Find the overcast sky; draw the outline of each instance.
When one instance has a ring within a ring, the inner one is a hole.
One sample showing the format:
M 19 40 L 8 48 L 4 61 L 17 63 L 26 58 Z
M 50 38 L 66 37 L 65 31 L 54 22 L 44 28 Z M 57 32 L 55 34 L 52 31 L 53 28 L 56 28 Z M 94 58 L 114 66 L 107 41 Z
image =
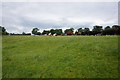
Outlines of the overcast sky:
M 49 29 L 54 28 L 52 29 L 60 28 L 64 30 L 67 28 L 71 28 L 72 27 L 76 29 L 81 28 L 79 27 L 85 28 L 83 27 L 88 27 L 91 29 L 92 29 L 94 25 L 100 25 L 104 27 L 108 25 L 108 26 L 112 26 L 113 25 L 118 24 L 118 3 L 116 2 L 66 2 L 68 3 L 64 2 L 3 2 L 2 5 L 2 26 L 4 26 L 10 34 L 11 33 L 18 33 L 27 32 L 31 32 L 34 27 L 36 27 L 40 29 L 40 31 L 43 31 L 45 29 Z

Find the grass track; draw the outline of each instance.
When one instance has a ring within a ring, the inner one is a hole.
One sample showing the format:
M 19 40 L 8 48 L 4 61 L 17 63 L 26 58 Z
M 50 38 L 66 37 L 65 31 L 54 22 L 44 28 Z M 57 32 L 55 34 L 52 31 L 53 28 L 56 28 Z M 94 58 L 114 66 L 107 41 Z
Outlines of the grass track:
M 3 68 L 3 72 L 2 77 L 5 78 L 118 78 L 118 37 L 116 36 L 58 36 L 54 37 L 44 36 L 3 36 L 2 41 L 2 46 Z

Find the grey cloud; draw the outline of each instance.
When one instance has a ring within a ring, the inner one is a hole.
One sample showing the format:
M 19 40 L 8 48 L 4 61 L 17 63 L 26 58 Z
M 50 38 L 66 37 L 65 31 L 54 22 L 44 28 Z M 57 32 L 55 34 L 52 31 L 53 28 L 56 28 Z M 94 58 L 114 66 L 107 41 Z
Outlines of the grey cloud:
M 45 29 L 56 28 L 67 28 L 72 27 L 76 29 L 80 27 L 87 27 L 92 28 L 92 26 L 97 25 L 107 26 L 108 25 L 112 26 L 113 24 L 117 24 L 117 14 L 118 16 L 117 7 L 117 2 L 105 2 L 101 3 L 97 2 L 89 2 L 71 3 L 64 3 L 66 2 L 58 3 L 40 2 L 40 3 L 35 2 L 31 3 L 23 2 L 18 2 L 10 3 L 5 2 L 2 6 L 3 11 L 2 14 L 3 12 L 2 18 L 3 16 L 2 24 L 3 22 L 3 26 L 5 26 L 9 32 L 22 33 L 23 31 L 28 32 L 30 32 L 34 26 L 40 28 L 41 31 Z

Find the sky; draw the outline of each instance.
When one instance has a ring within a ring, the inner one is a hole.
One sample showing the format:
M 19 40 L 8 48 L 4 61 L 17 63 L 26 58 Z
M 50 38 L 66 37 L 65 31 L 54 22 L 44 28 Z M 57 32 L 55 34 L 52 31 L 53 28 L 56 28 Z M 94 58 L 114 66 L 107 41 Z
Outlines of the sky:
M 89 30 L 92 30 L 94 25 L 99 25 L 104 27 L 118 24 L 118 2 L 3 2 L 2 5 L 2 26 L 6 28 L 9 33 L 20 33 L 24 32 L 28 33 L 32 31 L 32 29 L 36 27 L 40 29 L 40 32 L 44 31 L 42 30 L 57 29 L 63 29 L 63 31 L 68 28 L 74 28 L 75 30 L 79 28 L 83 28 L 87 27 L 91 29 Z

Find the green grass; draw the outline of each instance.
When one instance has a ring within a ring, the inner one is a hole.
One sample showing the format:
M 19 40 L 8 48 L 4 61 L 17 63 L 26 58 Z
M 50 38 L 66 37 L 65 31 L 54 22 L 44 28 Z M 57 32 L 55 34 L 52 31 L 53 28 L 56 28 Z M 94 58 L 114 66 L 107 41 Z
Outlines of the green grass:
M 44 36 L 3 36 L 2 41 L 2 55 L 3 61 L 2 66 L 3 70 L 2 77 L 5 78 L 118 78 L 118 37 L 116 36 L 58 36 L 54 37 Z

